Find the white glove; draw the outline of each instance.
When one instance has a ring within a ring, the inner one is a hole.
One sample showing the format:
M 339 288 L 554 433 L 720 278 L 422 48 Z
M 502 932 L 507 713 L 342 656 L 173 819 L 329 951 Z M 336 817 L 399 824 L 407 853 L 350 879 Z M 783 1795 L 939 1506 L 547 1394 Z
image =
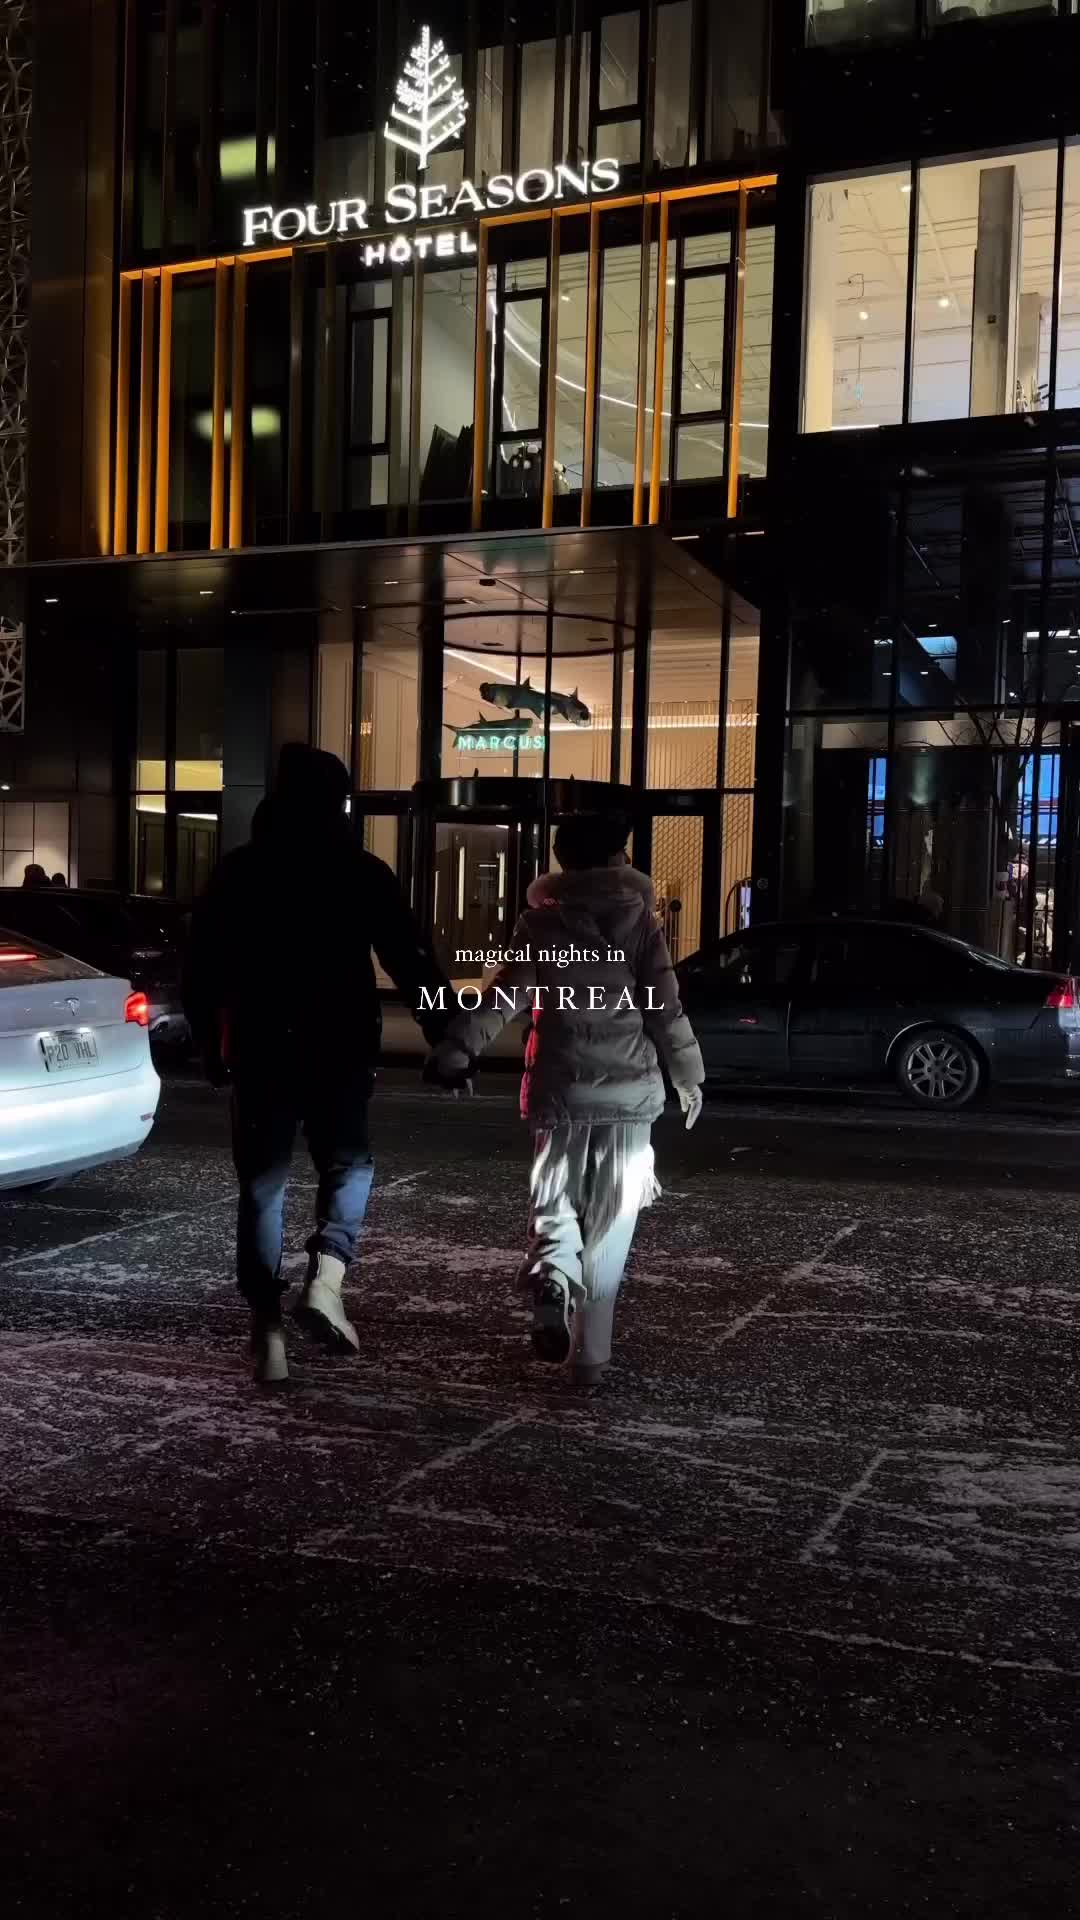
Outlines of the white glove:
M 699 1085 L 692 1088 L 677 1088 L 680 1105 L 686 1117 L 685 1125 L 687 1132 L 694 1126 L 702 1110 L 702 1091 Z

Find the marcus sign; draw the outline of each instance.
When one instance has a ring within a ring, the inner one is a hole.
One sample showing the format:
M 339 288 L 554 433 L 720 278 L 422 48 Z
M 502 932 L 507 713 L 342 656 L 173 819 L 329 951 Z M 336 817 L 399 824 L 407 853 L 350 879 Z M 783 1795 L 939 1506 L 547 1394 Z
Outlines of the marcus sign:
M 423 222 L 464 220 L 488 213 L 570 199 L 585 199 L 615 190 L 620 184 L 620 165 L 614 158 L 595 158 L 572 166 L 562 163 L 491 176 L 481 187 L 466 179 L 457 187 L 404 180 L 388 188 L 384 207 L 373 210 L 364 199 L 353 196 L 318 204 L 249 207 L 243 210 L 243 247 L 351 235 Z M 463 130 L 467 109 L 464 92 L 456 85 L 442 41 L 433 41 L 425 26 L 397 85 L 397 97 L 384 131 L 386 141 L 415 155 L 418 173 L 426 170 L 431 153 Z M 399 236 L 364 247 L 364 264 L 402 263 L 414 257 L 476 252 L 466 232 L 440 232 L 435 235 Z

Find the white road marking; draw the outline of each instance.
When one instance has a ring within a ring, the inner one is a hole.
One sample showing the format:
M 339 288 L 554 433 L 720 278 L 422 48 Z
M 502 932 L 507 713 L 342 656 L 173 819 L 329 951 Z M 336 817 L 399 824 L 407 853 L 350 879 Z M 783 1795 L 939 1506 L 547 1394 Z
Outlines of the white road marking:
M 714 1344 L 719 1347 L 728 1344 L 749 1325 L 768 1313 L 772 1303 L 784 1289 L 810 1277 L 823 1263 L 836 1246 L 853 1235 L 861 1224 L 861 1217 L 841 1229 L 816 1253 L 809 1258 L 799 1262 L 781 1274 L 773 1288 L 756 1304 L 734 1320 L 718 1334 Z
M 412 1486 L 432 1473 L 445 1471 L 478 1452 L 486 1449 L 508 1432 L 528 1422 L 533 1416 L 533 1410 L 529 1408 L 506 1417 L 483 1430 L 468 1441 L 456 1444 L 424 1463 L 406 1472 L 390 1491 L 386 1499 L 392 1504 L 407 1486 Z
M 852 1506 L 856 1504 L 866 1492 L 879 1469 L 886 1460 L 891 1457 L 891 1449 L 879 1448 L 871 1457 L 858 1477 L 842 1495 L 824 1522 L 808 1541 L 799 1556 L 801 1564 L 810 1564 L 817 1553 L 825 1546 Z
M 129 1219 L 121 1226 L 46 1249 L 41 1249 L 2 1262 L 0 1272 L 32 1262 L 47 1262 L 118 1237 L 124 1234 L 152 1232 L 173 1221 L 192 1218 L 227 1204 L 235 1205 L 235 1192 L 231 1191 L 227 1194 L 194 1207 L 176 1210 L 169 1213 L 142 1217 L 136 1220 Z

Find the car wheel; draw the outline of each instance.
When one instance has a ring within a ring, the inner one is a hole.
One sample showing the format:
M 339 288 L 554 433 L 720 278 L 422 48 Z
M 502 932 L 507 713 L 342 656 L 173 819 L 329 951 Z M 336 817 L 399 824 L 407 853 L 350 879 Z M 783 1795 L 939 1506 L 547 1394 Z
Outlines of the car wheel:
M 961 1035 L 946 1029 L 929 1028 L 914 1034 L 902 1044 L 895 1058 L 895 1075 L 901 1091 L 912 1104 L 936 1111 L 955 1109 L 968 1103 L 979 1089 L 983 1076 L 982 1062 L 971 1044 Z

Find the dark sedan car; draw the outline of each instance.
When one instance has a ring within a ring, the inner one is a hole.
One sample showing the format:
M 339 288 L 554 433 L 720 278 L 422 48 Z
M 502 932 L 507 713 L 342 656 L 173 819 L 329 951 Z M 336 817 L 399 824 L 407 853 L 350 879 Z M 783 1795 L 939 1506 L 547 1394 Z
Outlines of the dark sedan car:
M 0 919 L 4 926 L 56 948 L 104 972 L 130 980 L 132 987 L 146 994 L 150 1008 L 149 1038 L 157 1048 L 183 1050 L 189 1042 L 189 1030 L 181 999 L 183 913 L 174 903 L 106 891 L 44 888 L 0 888 Z
M 1070 976 L 1011 965 L 953 937 L 904 923 L 845 918 L 818 922 L 774 923 L 738 933 L 692 955 L 677 968 L 684 1002 L 699 1038 L 709 1078 L 892 1079 L 913 1103 L 938 1110 L 959 1107 L 992 1082 L 1045 1082 L 1080 1077 L 1080 989 Z

